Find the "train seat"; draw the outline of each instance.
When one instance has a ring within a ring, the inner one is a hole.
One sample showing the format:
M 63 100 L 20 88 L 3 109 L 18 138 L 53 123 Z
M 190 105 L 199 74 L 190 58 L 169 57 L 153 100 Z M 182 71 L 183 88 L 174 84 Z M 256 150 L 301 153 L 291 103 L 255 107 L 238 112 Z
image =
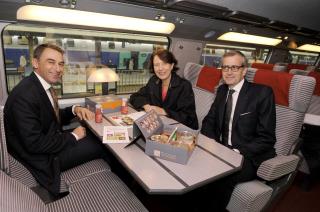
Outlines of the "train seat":
M 1 163 L 0 164 L 0 169 L 5 171 L 7 173 L 12 177 L 17 179 L 29 187 L 35 187 L 39 185 L 35 179 L 26 167 L 25 167 L 18 161 L 9 154 L 7 150 L 5 134 L 3 120 L 3 111 L 4 107 L 2 105 L 0 109 L 1 123 L 1 136 L 0 149 L 1 155 L 0 159 Z M 61 178 L 60 191 L 68 191 L 68 185 L 76 181 L 80 180 L 93 174 L 105 170 L 110 170 L 110 166 L 102 159 L 98 159 L 85 163 L 66 171 L 61 174 Z
M 270 85 L 273 89 L 275 94 L 276 106 L 276 135 L 277 141 L 275 145 L 277 156 L 269 160 L 263 162 L 259 168 L 257 174 L 261 180 L 256 180 L 238 184 L 234 190 L 227 208 L 230 211 L 259 211 L 271 205 L 273 201 L 279 197 L 291 183 L 295 175 L 300 158 L 296 153 L 297 142 L 299 141 L 299 135 L 303 122 L 304 116 L 309 106 L 315 83 L 313 78 L 306 76 L 293 75 L 283 72 L 269 72 L 249 69 L 246 76 L 247 81 Z
M 193 88 L 194 96 L 195 94 L 196 110 L 197 116 L 199 129 L 201 129 L 202 121 L 207 114 L 214 100 L 217 87 L 222 83 L 221 74 L 220 70 L 213 67 L 208 67 L 204 66 L 194 63 L 187 63 L 184 70 L 183 77 L 191 82 Z
M 262 69 L 273 70 L 273 68 L 275 64 L 271 64 L 259 63 L 252 63 L 251 68 Z
M 286 72 L 287 70 L 287 64 L 285 63 L 268 64 L 261 63 L 254 63 L 251 65 L 251 69 L 252 68 L 258 69 L 271 70 L 279 72 Z
M 306 70 L 309 66 L 310 65 L 302 64 L 295 64 L 289 63 L 287 66 L 287 70 L 290 71 L 291 69 L 295 69 Z
M 309 72 L 303 71 L 308 73 L 308 76 L 314 77 L 316 80 L 316 84 L 309 108 L 308 109 L 304 119 L 304 125 L 302 133 L 303 142 L 301 148 L 301 152 L 299 153 L 303 156 L 303 160 L 299 168 L 300 171 L 308 175 L 319 172 L 320 162 L 318 157 L 320 149 L 319 141 L 320 115 L 320 73 L 313 71 Z M 301 74 L 300 72 L 294 74 Z
M 289 72 L 289 73 L 294 74 L 308 76 L 308 75 L 310 72 L 310 71 L 299 69 L 291 69 Z
M 275 64 L 272 70 L 274 71 L 283 72 L 287 71 L 287 65 L 283 64 Z
M 91 161 L 66 171 L 61 174 L 62 182 L 60 187 L 60 191 L 69 191 L 69 194 L 63 198 L 45 205 L 43 201 L 38 197 L 34 191 L 38 184 L 28 170 L 19 162 L 12 157 L 7 151 L 4 126 L 3 117 L 3 105 L 0 109 L 1 142 L 0 143 L 0 182 L 2 190 L 2 194 L 0 198 L 0 211 L 93 211 L 113 211 L 117 210 L 126 211 L 147 211 L 142 204 L 137 198 L 121 180 L 115 174 L 111 172 L 109 166 L 101 159 Z
M 115 175 L 111 172 L 106 170 L 98 173 L 92 177 L 86 178 L 71 185 L 71 189 L 69 194 L 63 198 L 57 200 L 50 203 L 46 204 L 40 199 L 38 195 L 27 186 L 15 179 L 11 177 L 1 170 L 0 171 L 0 181 L 2 194 L 0 197 L 0 210 L 8 212 L 24 211 L 25 212 L 94 212 L 117 211 L 134 211 L 138 212 L 147 210 L 122 181 Z

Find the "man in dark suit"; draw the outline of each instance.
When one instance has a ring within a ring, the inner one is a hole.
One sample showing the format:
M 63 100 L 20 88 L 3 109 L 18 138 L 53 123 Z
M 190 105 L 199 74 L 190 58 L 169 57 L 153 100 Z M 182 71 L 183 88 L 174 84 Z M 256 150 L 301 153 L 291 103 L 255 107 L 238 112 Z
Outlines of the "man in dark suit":
M 247 71 L 247 61 L 244 55 L 238 51 L 231 51 L 222 56 L 222 76 L 225 83 L 218 88 L 216 98 L 203 122 L 202 126 L 201 133 L 205 135 L 243 155 L 244 159 L 242 170 L 213 184 L 213 192 L 217 194 L 218 204 L 220 209 L 224 210 L 228 203 L 233 190 L 237 183 L 248 181 L 255 178 L 257 169 L 262 162 L 275 156 L 275 152 L 274 145 L 276 141 L 275 133 L 276 117 L 274 95 L 272 89 L 266 86 L 248 82 L 244 78 Z
M 63 73 L 64 67 L 63 50 L 57 46 L 50 44 L 42 44 L 35 49 L 32 64 L 35 71 L 29 76 L 24 79 L 13 89 L 8 98 L 5 105 L 4 114 L 5 127 L 9 153 L 20 162 L 29 170 L 39 183 L 54 195 L 59 195 L 60 179 L 60 173 L 84 162 L 98 158 L 105 157 L 105 153 L 100 142 L 86 135 L 86 129 L 80 126 L 76 128 L 71 132 L 66 132 L 62 131 L 62 125 L 67 123 L 76 116 L 81 120 L 88 120 L 93 118 L 94 114 L 87 109 L 79 106 L 73 106 L 63 109 L 59 109 L 56 96 L 51 85 L 59 81 Z

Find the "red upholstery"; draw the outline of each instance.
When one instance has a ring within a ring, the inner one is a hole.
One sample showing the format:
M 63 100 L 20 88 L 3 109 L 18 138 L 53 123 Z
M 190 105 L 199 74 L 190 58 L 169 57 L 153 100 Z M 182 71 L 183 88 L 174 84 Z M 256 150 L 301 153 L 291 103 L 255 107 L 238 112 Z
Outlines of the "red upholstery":
M 299 69 L 304 70 L 310 65 L 300 64 L 288 64 L 287 69 L 289 71 L 292 69 Z
M 198 87 L 206 90 L 213 93 L 216 86 L 218 85 L 222 75 L 221 71 L 214 67 L 210 67 L 204 66 L 201 70 L 199 74 L 198 80 L 196 86 Z
M 285 106 L 289 106 L 289 93 L 290 85 L 293 75 L 285 72 L 277 72 L 261 70 L 257 70 L 257 71 L 254 78 L 254 82 L 257 83 L 266 85 L 270 86 L 273 90 L 275 96 L 275 100 L 276 104 Z
M 320 96 L 320 72 L 313 72 L 315 71 L 311 72 L 307 75 L 310 76 L 311 76 L 315 78 L 316 79 L 316 83 L 314 93 L 314 95 Z
M 258 68 L 257 71 L 268 71 L 269 72 L 273 70 L 271 69 L 264 69 Z
M 258 63 L 253 63 L 251 66 L 252 68 L 263 69 L 273 70 L 274 64 L 270 64 Z

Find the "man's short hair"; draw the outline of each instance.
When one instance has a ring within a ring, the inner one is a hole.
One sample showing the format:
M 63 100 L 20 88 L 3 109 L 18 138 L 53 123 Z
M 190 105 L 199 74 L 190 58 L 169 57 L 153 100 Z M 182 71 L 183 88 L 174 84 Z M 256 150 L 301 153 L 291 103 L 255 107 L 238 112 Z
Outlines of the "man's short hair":
M 249 66 L 248 65 L 248 61 L 246 57 L 241 51 L 236 50 L 233 50 L 226 52 L 222 57 L 223 60 L 225 57 L 229 57 L 233 56 L 238 55 L 243 58 L 243 63 L 241 64 L 245 67 Z
M 52 49 L 57 51 L 63 55 L 64 54 L 64 50 L 62 49 L 58 46 L 54 44 L 46 43 L 47 44 L 42 44 L 36 47 L 33 54 L 33 58 L 37 59 L 39 60 L 44 50 L 48 48 Z

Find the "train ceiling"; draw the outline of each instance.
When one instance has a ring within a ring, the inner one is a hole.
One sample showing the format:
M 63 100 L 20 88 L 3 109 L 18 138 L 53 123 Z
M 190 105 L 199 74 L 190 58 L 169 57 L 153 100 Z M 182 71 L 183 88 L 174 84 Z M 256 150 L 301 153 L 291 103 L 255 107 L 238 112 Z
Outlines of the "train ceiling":
M 113 0 L 111 1 L 122 2 L 132 4 L 148 6 L 156 8 L 185 13 L 202 17 L 228 21 L 236 23 L 251 25 L 257 27 L 264 27 L 284 32 L 311 37 L 315 37 L 320 39 L 320 15 L 319 11 L 320 5 L 320 1 L 316 0 L 301 1 L 301 0 L 237 0 L 204 0 L 200 1 L 190 0 L 137 0 L 133 1 L 129 0 Z
M 16 10 L 21 6 L 29 3 L 57 7 L 72 8 L 81 10 L 127 16 L 150 19 L 154 19 L 157 13 L 161 19 L 161 14 L 167 15 L 166 21 L 176 23 L 176 28 L 170 36 L 190 39 L 213 40 L 226 31 L 233 31 L 275 37 L 279 35 L 283 37 L 290 35 L 294 41 L 302 43 L 315 43 L 320 44 L 320 13 L 317 11 L 320 7 L 320 0 L 314 0 L 303 1 L 299 0 L 224 0 L 203 0 L 201 1 L 189 0 L 86 0 L 0 0 L 0 20 L 16 21 Z M 147 11 L 145 7 L 151 8 Z

